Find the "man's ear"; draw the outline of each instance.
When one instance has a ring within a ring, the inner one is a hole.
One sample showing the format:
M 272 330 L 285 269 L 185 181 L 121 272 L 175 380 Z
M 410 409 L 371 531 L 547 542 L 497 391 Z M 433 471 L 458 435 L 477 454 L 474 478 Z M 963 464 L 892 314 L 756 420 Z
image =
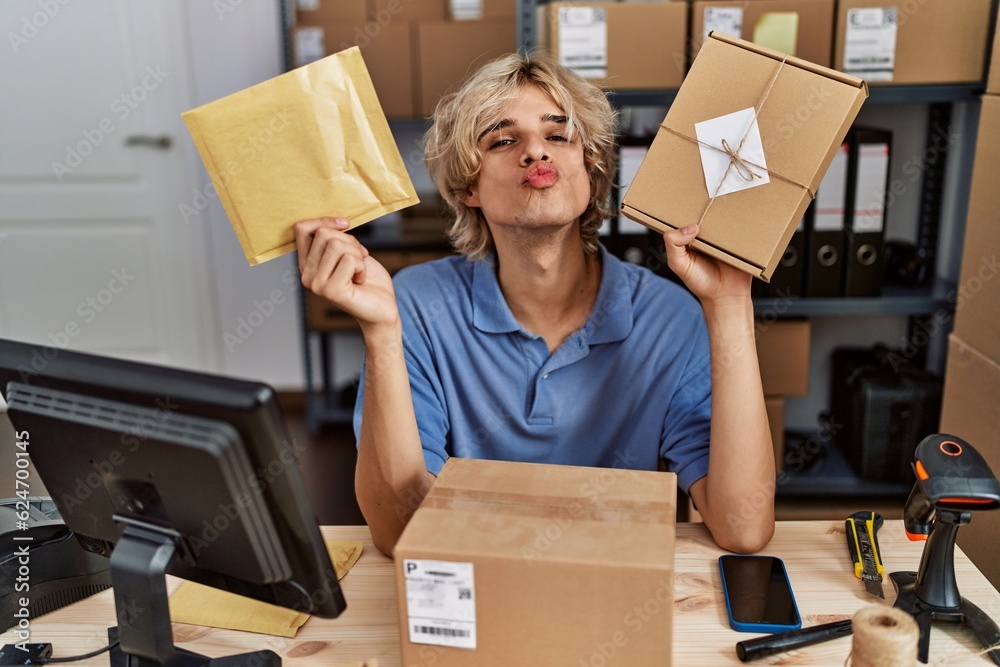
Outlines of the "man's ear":
M 474 208 L 481 208 L 481 203 L 478 196 L 478 187 L 474 185 L 469 187 L 469 188 L 463 196 L 463 202 L 467 207 Z

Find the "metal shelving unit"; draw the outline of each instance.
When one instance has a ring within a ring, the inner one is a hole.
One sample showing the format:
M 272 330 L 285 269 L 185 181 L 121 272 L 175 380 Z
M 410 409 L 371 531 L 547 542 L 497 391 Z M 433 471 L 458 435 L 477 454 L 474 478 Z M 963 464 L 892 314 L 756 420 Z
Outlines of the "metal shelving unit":
M 942 311 L 950 313 L 955 308 L 956 285 L 936 277 L 931 287 L 912 287 L 886 286 L 881 297 L 848 297 L 826 298 L 792 297 L 754 298 L 754 314 L 783 317 L 876 316 L 917 316 L 932 315 Z

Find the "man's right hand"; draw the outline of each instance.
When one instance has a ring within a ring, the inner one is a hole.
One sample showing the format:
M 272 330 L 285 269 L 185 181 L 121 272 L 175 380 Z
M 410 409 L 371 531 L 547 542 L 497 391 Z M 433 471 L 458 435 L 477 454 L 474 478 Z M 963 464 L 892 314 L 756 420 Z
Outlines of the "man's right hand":
M 321 218 L 299 222 L 294 227 L 302 285 L 357 319 L 363 330 L 384 325 L 398 326 L 399 317 L 391 278 L 385 268 L 370 256 L 366 248 L 352 235 L 345 233 L 350 223 L 344 218 Z

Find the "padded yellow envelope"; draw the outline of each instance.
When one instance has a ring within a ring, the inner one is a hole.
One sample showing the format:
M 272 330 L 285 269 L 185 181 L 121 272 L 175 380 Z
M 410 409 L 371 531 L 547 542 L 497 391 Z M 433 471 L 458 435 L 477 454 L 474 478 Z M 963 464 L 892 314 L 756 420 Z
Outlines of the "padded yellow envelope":
M 300 220 L 328 216 L 349 218 L 351 228 L 419 202 L 380 106 L 359 49 L 353 47 L 182 114 L 198 150 L 251 266 L 295 250 L 293 225 Z

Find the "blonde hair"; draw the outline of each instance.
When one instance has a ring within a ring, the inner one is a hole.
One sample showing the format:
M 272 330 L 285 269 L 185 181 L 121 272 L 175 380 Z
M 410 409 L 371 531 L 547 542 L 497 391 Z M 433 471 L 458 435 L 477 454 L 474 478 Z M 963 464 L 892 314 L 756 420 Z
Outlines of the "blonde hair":
M 465 205 L 465 199 L 478 180 L 482 162 L 478 139 L 484 131 L 496 125 L 524 86 L 533 85 L 549 95 L 567 116 L 568 139 L 580 132 L 591 189 L 590 200 L 580 219 L 580 231 L 585 250 L 589 255 L 598 252 L 598 228 L 611 213 L 610 192 L 614 176 L 616 114 L 601 89 L 542 54 L 509 54 L 483 66 L 458 91 L 447 94 L 437 103 L 433 118 L 434 122 L 424 139 L 424 158 L 431 177 L 456 217 L 448 233 L 455 250 L 475 260 L 484 258 L 493 248 L 492 236 L 480 209 Z

